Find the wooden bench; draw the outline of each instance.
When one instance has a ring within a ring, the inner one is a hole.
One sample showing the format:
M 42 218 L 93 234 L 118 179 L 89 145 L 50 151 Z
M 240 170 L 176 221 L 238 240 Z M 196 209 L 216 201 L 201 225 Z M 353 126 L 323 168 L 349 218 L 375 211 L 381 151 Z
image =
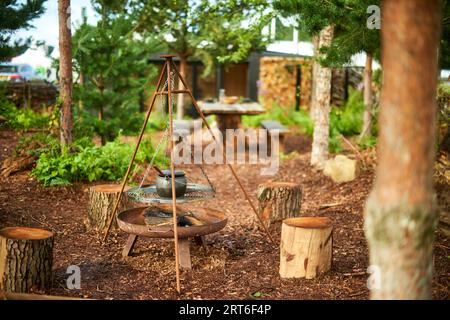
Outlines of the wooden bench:
M 286 134 L 289 133 L 289 129 L 284 126 L 279 122 L 275 120 L 264 120 L 260 123 L 262 128 L 267 130 L 268 132 L 268 142 L 267 140 L 268 147 L 267 145 L 268 150 L 270 150 L 271 144 L 271 134 L 274 132 L 278 132 L 279 136 L 279 150 L 280 152 L 284 152 L 284 139 Z

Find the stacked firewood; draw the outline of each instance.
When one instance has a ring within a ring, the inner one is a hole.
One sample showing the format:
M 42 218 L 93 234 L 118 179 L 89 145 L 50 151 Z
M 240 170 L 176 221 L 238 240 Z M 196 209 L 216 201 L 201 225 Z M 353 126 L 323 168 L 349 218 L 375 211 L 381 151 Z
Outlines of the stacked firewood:
M 58 92 L 57 88 L 53 85 L 49 83 L 41 81 L 31 81 L 33 82 L 19 83 L 9 83 L 6 88 L 6 94 L 9 99 L 18 107 L 29 107 L 35 109 L 43 106 L 47 106 L 51 105 L 55 103 L 57 98 Z
M 290 107 L 295 106 L 296 100 L 297 65 L 301 65 L 301 70 L 300 105 L 308 107 L 311 94 L 311 59 L 299 57 L 263 57 L 260 61 L 260 73 L 259 100 L 264 104 L 265 108 L 270 108 L 275 104 L 285 107 Z

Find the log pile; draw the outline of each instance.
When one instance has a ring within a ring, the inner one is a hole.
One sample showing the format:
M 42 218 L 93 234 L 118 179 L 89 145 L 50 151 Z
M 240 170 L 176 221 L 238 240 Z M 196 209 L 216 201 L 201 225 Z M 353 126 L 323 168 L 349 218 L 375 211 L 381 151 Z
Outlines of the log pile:
M 311 279 L 330 270 L 332 261 L 332 227 L 330 219 L 325 217 L 302 217 L 283 220 L 282 228 L 280 250 L 280 264 L 279 273 L 282 278 L 302 278 Z
M 269 109 L 275 104 L 285 107 L 294 107 L 296 102 L 296 87 L 297 65 L 301 65 L 301 93 L 300 106 L 308 106 L 311 94 L 311 75 L 312 63 L 310 59 L 306 59 L 301 57 L 297 58 L 275 57 L 263 57 L 260 61 L 260 78 L 259 99 L 263 104 L 266 109 Z
M 43 105 L 48 106 L 52 105 L 56 103 L 56 99 L 58 92 L 57 88 L 53 85 L 49 83 L 42 81 L 31 81 L 33 82 L 19 83 L 8 83 L 6 88 L 6 92 L 7 98 L 13 102 L 17 107 L 29 107 L 34 109 L 42 106 Z
M 0 230 L 0 290 L 9 292 L 26 293 L 32 291 L 44 290 L 50 286 L 52 277 L 53 247 L 53 233 L 49 231 L 41 229 L 21 227 L 10 227 Z

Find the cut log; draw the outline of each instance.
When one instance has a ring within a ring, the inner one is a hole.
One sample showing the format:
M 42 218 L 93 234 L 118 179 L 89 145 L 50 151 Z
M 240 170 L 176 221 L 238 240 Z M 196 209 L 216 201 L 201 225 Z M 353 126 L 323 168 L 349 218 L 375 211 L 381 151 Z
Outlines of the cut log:
M 287 218 L 296 217 L 300 215 L 301 200 L 302 192 L 300 185 L 288 182 L 268 182 L 259 185 L 258 189 L 259 209 L 260 216 L 266 225 L 269 226 L 277 221 L 281 221 Z
M 0 175 L 7 177 L 17 172 L 28 169 L 36 162 L 36 157 L 28 155 L 27 155 L 16 158 L 12 157 L 8 158 L 3 161 L 2 166 L 0 170 Z
M 53 245 L 53 233 L 49 231 L 41 229 L 21 227 L 11 227 L 0 230 L 0 289 L 8 292 L 25 293 L 32 291 L 37 291 L 44 290 L 50 286 L 52 277 Z
M 107 184 L 103 185 L 97 185 L 90 188 L 90 200 L 87 220 L 86 225 L 88 229 L 92 229 L 103 232 L 107 229 L 109 221 L 113 211 L 115 203 L 120 191 L 121 186 L 116 184 Z M 116 214 L 131 207 L 131 202 L 128 198 L 126 193 L 123 193 Z M 116 220 L 114 219 L 112 224 L 112 228 L 116 229 L 118 228 Z M 124 192 L 130 188 L 125 187 Z
M 311 279 L 330 270 L 332 261 L 332 227 L 330 219 L 325 217 L 301 217 L 299 218 L 292 218 L 284 220 L 282 226 L 280 252 L 280 266 L 279 273 L 282 278 L 302 278 Z

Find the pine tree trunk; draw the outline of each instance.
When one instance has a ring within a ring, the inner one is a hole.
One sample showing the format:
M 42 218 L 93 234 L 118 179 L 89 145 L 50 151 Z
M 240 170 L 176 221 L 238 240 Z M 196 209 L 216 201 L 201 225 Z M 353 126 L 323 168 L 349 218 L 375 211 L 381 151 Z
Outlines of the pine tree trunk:
M 374 187 L 366 204 L 365 215 L 365 231 L 370 251 L 370 262 L 378 271 L 379 284 L 371 289 L 371 299 L 430 299 L 433 268 L 433 249 L 434 233 L 437 223 L 437 214 L 435 208 L 433 184 L 433 174 L 436 110 L 436 96 L 438 63 L 437 58 L 441 25 L 439 0 L 409 0 L 407 1 L 383 1 L 382 58 L 384 73 L 381 103 L 379 144 L 378 145 L 378 164 Z
M 83 72 L 81 71 L 80 70 L 79 81 L 79 86 L 83 87 L 85 84 L 85 76 Z M 81 119 L 81 115 L 84 110 L 84 103 L 82 99 L 80 99 L 79 102 L 79 111 L 80 111 L 78 115 L 79 119 Z
M 184 116 L 184 95 L 182 94 L 177 94 L 177 119 L 181 120 Z M 187 62 L 188 64 L 187 57 L 181 53 L 180 58 L 180 71 L 179 69 L 180 75 L 184 78 L 182 79 L 186 79 Z M 179 91 L 184 89 L 183 85 L 181 81 L 178 81 L 178 87 Z
M 101 232 L 105 231 L 107 227 L 113 211 L 121 186 L 114 184 L 109 184 L 105 185 L 97 185 L 90 188 L 90 198 L 88 215 L 86 225 L 88 229 L 94 229 Z M 130 202 L 125 192 L 121 198 L 117 212 L 118 213 L 131 207 Z M 112 226 L 113 230 L 119 228 L 116 221 L 114 218 Z
M 328 158 L 329 132 L 329 118 L 331 94 L 331 81 L 332 73 L 330 68 L 325 68 L 318 64 L 316 71 L 315 92 L 315 98 L 316 102 L 313 110 L 314 116 L 314 128 L 311 158 L 311 165 L 321 169 Z M 333 37 L 333 26 L 329 26 L 320 31 L 319 42 L 319 48 L 330 45 Z
M 364 72 L 364 100 L 365 110 L 363 116 L 363 127 L 359 139 L 361 141 L 367 137 L 371 135 L 372 119 L 373 95 L 372 86 L 372 65 L 373 57 L 371 53 L 366 53 L 366 62 Z
M 302 192 L 300 185 L 294 183 L 284 182 L 270 182 L 259 185 L 258 189 L 259 209 L 260 216 L 267 226 L 270 226 L 274 222 L 283 220 L 287 218 L 296 217 L 300 215 L 301 200 Z
M 280 250 L 280 266 L 279 273 L 282 278 L 302 278 L 311 279 L 330 270 L 332 262 L 332 226 L 329 218 L 321 217 L 302 217 L 300 218 L 292 218 L 284 220 L 282 226 Z
M 59 39 L 60 61 L 60 92 L 62 103 L 60 119 L 60 136 L 61 144 L 64 145 L 72 143 L 73 139 L 73 125 L 72 102 L 72 66 L 71 37 L 70 4 L 70 0 L 59 0 L 58 3 L 59 27 Z
M 18 227 L 0 229 L 0 290 L 11 292 L 26 293 L 30 291 L 43 290 L 50 287 L 52 278 L 53 244 L 53 233 L 45 230 L 32 228 Z
M 312 82 L 311 87 L 311 95 L 310 112 L 310 116 L 313 121 L 314 121 L 315 117 L 315 107 L 317 103 L 316 98 L 316 92 L 317 72 L 317 68 L 319 64 L 316 59 L 318 57 L 319 53 L 319 40 L 318 36 L 313 36 L 312 40 L 313 44 L 313 49 L 314 59 L 312 65 L 312 71 L 311 78 Z

